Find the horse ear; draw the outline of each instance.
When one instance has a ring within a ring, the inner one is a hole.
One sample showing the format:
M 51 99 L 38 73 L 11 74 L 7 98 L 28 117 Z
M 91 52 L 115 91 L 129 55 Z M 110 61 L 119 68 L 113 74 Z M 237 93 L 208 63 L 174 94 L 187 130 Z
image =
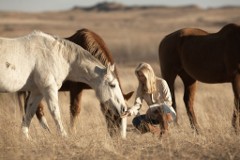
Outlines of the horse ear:
M 123 94 L 125 100 L 129 100 L 133 94 L 135 92 L 133 91 L 130 92 L 126 94 Z
M 109 63 L 108 62 L 107 69 L 107 74 L 108 74 L 112 72 L 114 72 L 115 68 L 115 64 L 112 64 L 112 65 Z
M 114 72 L 115 68 L 115 64 L 112 64 L 112 66 L 109 62 L 108 64 L 108 70 L 111 70 L 109 71 Z
M 114 72 L 115 68 L 115 64 L 112 64 L 111 67 L 111 71 Z

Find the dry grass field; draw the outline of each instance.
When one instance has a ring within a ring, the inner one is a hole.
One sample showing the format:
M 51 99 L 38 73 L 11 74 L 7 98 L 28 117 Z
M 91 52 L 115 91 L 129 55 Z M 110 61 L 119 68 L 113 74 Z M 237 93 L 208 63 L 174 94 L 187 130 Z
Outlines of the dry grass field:
M 220 159 L 235 160 L 240 159 L 240 135 L 236 135 L 231 126 L 231 120 L 233 108 L 233 95 L 230 84 L 216 84 L 212 85 L 199 83 L 195 101 L 195 112 L 202 131 L 201 135 L 197 135 L 191 130 L 182 98 L 183 94 L 182 82 L 177 78 L 176 83 L 177 94 L 176 95 L 178 107 L 179 123 L 179 127 L 171 126 L 170 136 L 159 139 L 151 134 L 147 134 L 141 135 L 137 132 L 133 130 L 128 131 L 127 139 L 123 140 L 118 137 L 110 138 L 107 132 L 106 125 L 104 118 L 100 111 L 99 103 L 97 100 L 93 91 L 89 90 L 84 91 L 82 105 L 82 111 L 78 119 L 77 130 L 77 134 L 69 134 L 68 138 L 63 138 L 58 135 L 53 121 L 46 106 L 45 112 L 52 132 L 51 134 L 42 129 L 35 116 L 30 127 L 30 134 L 33 141 L 26 141 L 21 135 L 21 122 L 22 116 L 19 109 L 17 98 L 15 94 L 0 94 L 0 159 L 25 159 L 29 160 L 34 159 L 48 160 L 57 159 L 59 160 L 64 159 L 82 160 L 91 159 L 125 159 L 130 160 L 141 159 L 162 159 L 166 160 L 193 159 Z M 5 12 L 0 12 L 0 37 L 15 37 L 22 36 L 29 33 L 34 30 L 41 30 L 45 32 L 58 35 L 62 37 L 67 37 L 73 34 L 77 30 L 83 28 L 88 28 L 99 34 L 104 40 L 111 51 L 115 60 L 119 73 L 122 86 L 125 92 L 135 90 L 137 86 L 137 80 L 134 74 L 134 70 L 137 64 L 142 61 L 150 63 L 158 76 L 160 72 L 158 56 L 158 46 L 162 38 L 167 34 L 179 29 L 186 27 L 194 27 L 201 28 L 210 32 L 216 32 L 223 26 L 228 23 L 235 23 L 240 24 L 240 8 L 233 8 L 203 9 L 192 6 L 185 7 L 165 8 L 167 7 L 110 11 L 85 11 L 77 9 L 55 12 L 33 13 Z M 69 129 L 69 94 L 66 92 L 59 93 L 62 118 L 66 129 Z M 133 104 L 134 95 L 128 102 L 129 107 Z M 130 127 L 132 118 L 130 117 L 128 121 Z M 143 114 L 147 107 L 146 104 L 142 111 Z

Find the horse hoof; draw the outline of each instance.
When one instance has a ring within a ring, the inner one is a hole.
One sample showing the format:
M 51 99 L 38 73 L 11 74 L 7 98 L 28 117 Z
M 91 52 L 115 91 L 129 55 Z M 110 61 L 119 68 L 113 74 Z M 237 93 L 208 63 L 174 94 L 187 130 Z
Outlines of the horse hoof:
M 41 126 L 45 129 L 49 131 L 51 133 L 46 119 L 45 117 L 42 117 L 40 121 Z
M 62 131 L 61 134 L 62 137 L 67 138 L 68 136 L 66 132 L 67 131 Z

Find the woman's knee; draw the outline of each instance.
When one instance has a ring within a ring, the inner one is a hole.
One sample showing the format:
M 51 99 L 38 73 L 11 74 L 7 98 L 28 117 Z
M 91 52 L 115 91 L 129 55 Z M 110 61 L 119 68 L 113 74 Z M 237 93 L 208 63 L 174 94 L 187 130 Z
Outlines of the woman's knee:
M 136 118 L 133 118 L 132 123 L 136 128 L 140 123 L 140 121 L 138 117 L 134 117 Z
M 136 127 L 140 125 L 141 121 L 145 119 L 144 117 L 146 116 L 143 115 L 139 115 L 141 116 L 137 116 L 133 118 L 132 123 L 135 127 Z

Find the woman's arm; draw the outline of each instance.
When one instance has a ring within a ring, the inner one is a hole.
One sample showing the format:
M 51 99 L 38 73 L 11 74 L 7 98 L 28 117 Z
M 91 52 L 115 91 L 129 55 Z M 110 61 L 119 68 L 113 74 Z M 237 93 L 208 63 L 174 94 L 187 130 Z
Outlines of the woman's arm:
M 136 96 L 134 104 L 127 112 L 129 113 L 127 115 L 131 116 L 132 115 L 137 115 L 142 106 L 142 102 L 143 100 L 141 90 L 139 86 L 136 93 Z

